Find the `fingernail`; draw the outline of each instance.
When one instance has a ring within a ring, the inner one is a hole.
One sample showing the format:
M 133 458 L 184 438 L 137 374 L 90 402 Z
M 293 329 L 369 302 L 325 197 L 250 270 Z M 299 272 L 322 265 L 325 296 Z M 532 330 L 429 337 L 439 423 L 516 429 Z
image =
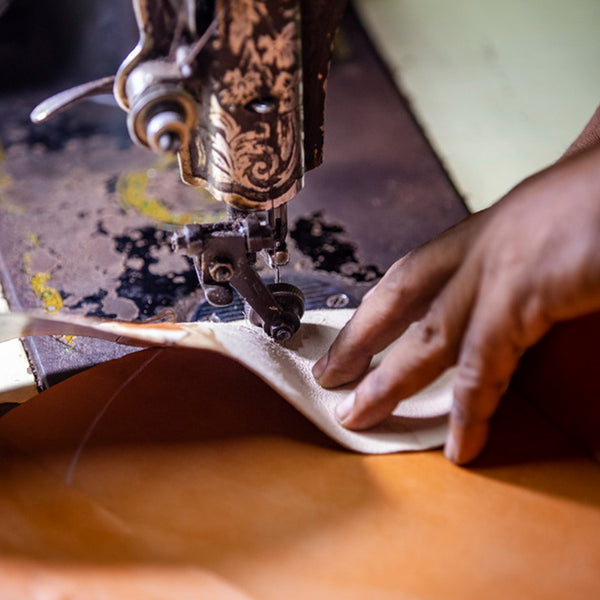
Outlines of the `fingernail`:
M 457 461 L 457 450 L 456 441 L 452 432 L 449 431 L 445 445 L 444 449 L 444 453 L 447 459 L 454 463 L 458 462 Z
M 328 353 L 323 356 L 313 365 L 312 372 L 315 379 L 318 380 L 321 378 L 326 369 L 329 357 Z
M 335 414 L 338 421 L 342 424 L 347 420 L 351 413 L 353 408 L 356 396 L 356 392 L 352 392 L 349 396 L 344 399 L 341 403 L 336 406 L 335 410 Z

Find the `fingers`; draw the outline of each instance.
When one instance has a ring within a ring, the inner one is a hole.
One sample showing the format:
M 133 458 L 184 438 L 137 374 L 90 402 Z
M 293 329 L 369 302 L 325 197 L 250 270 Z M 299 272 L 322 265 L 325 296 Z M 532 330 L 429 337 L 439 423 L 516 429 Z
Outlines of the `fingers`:
M 478 265 L 470 262 L 463 267 L 446 287 L 432 305 L 426 316 L 407 331 L 384 358 L 379 367 L 366 376 L 357 388 L 352 406 L 342 406 L 337 415 L 345 427 L 353 429 L 365 429 L 377 424 L 390 414 L 399 402 L 415 393 L 430 383 L 457 360 L 460 344 L 475 296 L 478 277 Z
M 470 320 L 461 349 L 454 386 L 454 399 L 450 415 L 449 432 L 445 450 L 446 457 L 457 464 L 469 463 L 479 455 L 488 440 L 490 420 L 506 390 L 524 350 L 539 340 L 550 327 L 550 323 L 545 317 L 539 297 L 532 292 L 527 294 L 527 284 L 511 286 L 509 282 L 501 280 L 494 285 L 485 282 Z
M 592 147 L 530 178 L 512 191 L 469 228 L 470 218 L 463 226 L 448 232 L 398 263 L 369 297 L 334 343 L 327 358 L 316 364 L 315 375 L 325 387 L 351 382 L 365 372 L 372 356 L 403 332 L 411 321 L 425 315 L 417 324 L 405 332 L 379 366 L 360 383 L 353 398 L 342 404 L 337 415 L 345 426 L 356 430 L 374 426 L 392 412 L 398 402 L 429 384 L 446 367 L 458 361 L 446 454 L 453 462 L 468 463 L 480 453 L 489 435 L 489 424 L 523 351 L 541 338 L 554 322 L 597 309 L 600 304 L 598 237 L 600 182 L 598 167 L 600 147 Z
M 370 296 L 363 300 L 353 317 L 340 332 L 328 352 L 313 368 L 314 377 L 325 387 L 335 387 L 357 379 L 367 370 L 373 356 L 385 348 L 404 332 L 413 320 L 418 319 L 423 309 L 420 302 L 414 302 L 412 297 L 410 267 L 406 268 L 404 261 L 411 258 L 407 257 L 394 265 L 388 272 L 387 278 L 382 279 Z M 405 274 L 404 278 L 396 275 L 401 271 Z
M 376 287 L 367 295 L 351 320 L 342 330 L 327 354 L 315 364 L 313 371 L 315 377 L 323 387 L 335 387 L 356 380 L 366 372 L 373 356 L 381 351 L 403 334 L 410 324 L 423 316 L 428 309 L 432 298 L 437 295 L 461 263 L 467 249 L 485 217 L 485 213 L 480 213 L 467 219 L 424 246 L 412 252 L 393 265 Z
M 491 274 L 480 276 L 481 268 L 474 259 L 466 262 L 432 305 L 424 319 L 410 328 L 386 356 L 379 367 L 367 376 L 357 388 L 352 404 L 342 405 L 337 414 L 344 426 L 353 429 L 364 429 L 374 426 L 391 414 L 399 402 L 422 389 L 458 360 L 458 367 L 454 387 L 454 399 L 450 416 L 450 429 L 445 451 L 447 457 L 454 462 L 461 464 L 471 461 L 480 453 L 488 438 L 490 421 L 524 350 L 539 340 L 550 327 L 550 321 L 545 317 L 544 304 L 539 295 L 533 292 L 525 275 L 515 278 L 509 273 L 502 276 Z

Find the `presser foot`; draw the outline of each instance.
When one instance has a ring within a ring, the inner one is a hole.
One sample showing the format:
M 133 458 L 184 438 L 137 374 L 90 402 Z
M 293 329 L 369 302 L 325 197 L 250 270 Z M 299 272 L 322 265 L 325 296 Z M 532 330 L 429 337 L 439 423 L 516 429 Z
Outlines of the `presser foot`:
M 348 286 L 329 277 L 314 273 L 294 273 L 289 270 L 282 274 L 286 281 L 285 285 L 289 285 L 300 290 L 304 298 L 305 310 L 356 308 L 359 303 Z M 207 300 L 201 301 L 188 317 L 190 321 L 229 322 L 249 318 L 250 307 L 239 294 L 234 293 L 233 302 L 226 306 L 213 306 Z M 264 283 L 269 288 L 277 283 L 274 277 L 265 277 Z
M 245 313 L 248 320 L 251 324 L 263 328 L 267 334 L 271 336 L 276 341 L 281 342 L 289 340 L 300 326 L 300 321 L 304 313 L 305 301 L 304 295 L 300 289 L 292 284 L 277 282 L 266 286 L 269 291 L 283 310 L 281 316 L 270 323 L 266 323 L 260 315 L 252 306 L 245 302 Z
M 267 287 L 255 270 L 256 259 L 259 252 L 268 252 L 275 267 L 279 266 L 286 247 L 275 235 L 267 213 L 253 213 L 246 215 L 236 215 L 229 221 L 220 223 L 187 225 L 175 234 L 172 241 L 175 249 L 183 252 L 192 258 L 207 302 L 216 308 L 232 304 L 235 290 L 252 309 L 254 323 L 262 328 L 273 339 L 280 342 L 290 339 L 300 327 L 300 319 L 304 311 L 304 297 L 299 288 L 279 284 L 272 288 Z

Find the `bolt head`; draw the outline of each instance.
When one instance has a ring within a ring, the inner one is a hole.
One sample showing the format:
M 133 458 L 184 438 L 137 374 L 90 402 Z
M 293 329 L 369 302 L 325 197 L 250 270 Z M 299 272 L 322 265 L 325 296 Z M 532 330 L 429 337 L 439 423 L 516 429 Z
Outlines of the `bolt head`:
M 284 342 L 290 339 L 293 334 L 290 328 L 285 326 L 281 326 L 273 329 L 272 334 L 273 339 L 278 342 Z
M 232 278 L 234 273 L 234 269 L 232 264 L 228 261 L 213 261 L 209 266 L 209 273 L 211 277 L 215 282 L 222 283 L 229 282 Z
M 225 266 L 219 266 L 213 270 L 213 279 L 218 282 L 222 283 L 227 281 L 231 279 L 231 269 Z
M 181 147 L 181 140 L 177 133 L 171 131 L 167 131 L 162 133 L 158 139 L 158 146 L 160 150 L 166 153 L 174 153 L 178 152 Z
M 342 308 L 348 305 L 351 299 L 344 293 L 334 294 L 328 297 L 325 303 L 328 308 Z
M 286 248 L 286 250 L 280 250 L 275 252 L 273 256 L 273 263 L 277 266 L 283 266 L 288 264 L 290 259 L 289 252 Z

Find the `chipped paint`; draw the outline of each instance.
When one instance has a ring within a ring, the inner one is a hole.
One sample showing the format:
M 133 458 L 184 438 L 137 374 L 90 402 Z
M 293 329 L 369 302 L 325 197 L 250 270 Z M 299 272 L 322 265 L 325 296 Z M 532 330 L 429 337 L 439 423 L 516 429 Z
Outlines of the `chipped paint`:
M 357 246 L 353 243 L 344 239 L 345 231 L 343 225 L 325 221 L 323 211 L 316 211 L 305 217 L 301 217 L 296 220 L 290 234 L 300 252 L 312 259 L 314 269 L 338 274 L 344 277 L 350 278 L 358 283 L 373 282 L 382 277 L 385 272 L 375 264 L 362 264 L 357 257 Z
M 50 273 L 44 273 L 40 272 L 32 276 L 31 281 L 31 285 L 33 292 L 37 298 L 41 300 L 44 305 L 45 312 L 53 313 L 57 312 L 63 308 L 63 301 L 60 292 L 56 289 L 47 285 L 51 277 Z
M 167 232 L 151 227 L 144 227 L 140 229 L 126 231 L 122 235 L 113 237 L 116 251 L 123 256 L 122 264 L 124 268 L 118 278 L 120 283 L 116 289 L 117 296 L 131 301 L 137 306 L 139 318 L 152 318 L 161 309 L 174 306 L 179 300 L 188 296 L 199 288 L 196 271 L 187 263 L 185 269 L 179 267 L 168 271 L 156 270 L 160 249 L 165 248 L 168 238 Z M 70 308 L 79 308 L 78 304 Z
M 72 335 L 63 335 L 59 336 L 52 336 L 58 341 L 65 346 L 67 351 L 71 351 L 75 349 L 75 341 L 78 336 Z

